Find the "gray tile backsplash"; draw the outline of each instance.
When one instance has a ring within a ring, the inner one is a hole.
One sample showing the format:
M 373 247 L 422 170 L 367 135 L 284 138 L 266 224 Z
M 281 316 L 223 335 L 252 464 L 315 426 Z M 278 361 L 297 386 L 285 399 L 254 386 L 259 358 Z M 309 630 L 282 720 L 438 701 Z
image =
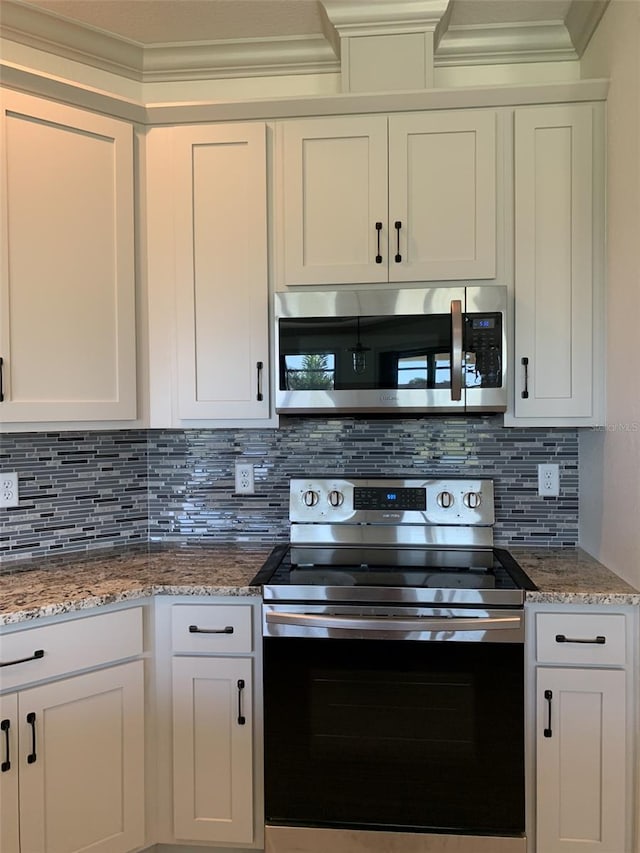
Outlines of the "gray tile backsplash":
M 287 419 L 278 430 L 165 430 L 76 433 L 28 433 L 2 436 L 0 447 L 0 470 L 19 472 L 20 507 L 1 510 L 0 556 L 3 562 L 46 554 L 144 541 L 269 541 L 288 538 L 288 479 L 303 475 L 480 476 L 494 479 L 496 502 L 495 538 L 498 543 L 575 546 L 578 535 L 578 438 L 576 429 L 505 429 L 499 416 L 408 419 Z M 551 461 L 560 464 L 561 497 L 537 498 L 537 463 Z M 254 463 L 256 495 L 234 496 L 234 463 L 239 457 Z
M 0 560 L 4 563 L 14 559 L 128 543 L 146 541 L 148 533 L 147 431 L 115 431 L 111 432 L 27 433 L 4 435 L 0 438 L 0 471 L 18 471 L 20 500 L 17 508 L 0 508 Z

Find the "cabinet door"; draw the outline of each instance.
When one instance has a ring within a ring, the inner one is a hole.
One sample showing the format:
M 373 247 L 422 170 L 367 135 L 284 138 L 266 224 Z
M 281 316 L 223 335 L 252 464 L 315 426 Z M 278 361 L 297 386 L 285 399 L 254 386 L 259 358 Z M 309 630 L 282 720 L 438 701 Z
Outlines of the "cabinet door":
M 16 853 L 20 850 L 19 835 L 19 796 L 18 773 L 19 768 L 17 727 L 18 717 L 18 709 L 17 694 L 0 696 L 0 763 L 0 849 L 5 853 Z
M 94 853 L 126 853 L 144 843 L 144 742 L 143 661 L 137 661 L 22 691 L 19 696 L 20 742 L 20 819 L 21 849 L 25 853 L 77 853 L 90 850 Z
M 282 126 L 283 218 L 280 222 L 280 237 L 284 258 L 284 283 L 288 285 L 309 284 L 329 284 L 388 281 L 387 166 L 387 118 L 382 116 L 363 116 L 287 122 Z
M 124 122 L 6 90 L 2 94 L 2 206 L 3 210 L 0 355 L 3 359 L 4 400 L 0 405 L 0 419 L 9 422 L 130 420 L 136 418 L 136 383 L 133 192 L 133 128 Z
M 461 111 L 456 113 L 440 112 L 391 116 L 389 120 L 389 225 L 391 233 L 389 276 L 390 281 L 458 280 L 494 278 L 496 273 L 496 113 L 492 111 Z
M 575 851 L 597 851 L 601 853 L 623 853 L 626 849 L 626 704 L 625 673 L 621 670 L 537 668 L 537 852 L 542 853 L 571 853 Z
M 202 841 L 251 843 L 253 839 L 252 703 L 252 662 L 245 658 L 203 658 L 184 657 L 173 660 L 173 744 L 174 766 L 174 831 L 176 838 Z
M 519 109 L 515 117 L 515 362 L 516 366 L 515 417 L 592 417 L 594 413 L 593 318 L 593 106 L 585 104 Z
M 266 145 L 264 123 L 176 129 L 174 142 L 175 180 L 176 278 L 178 321 L 179 418 L 183 419 L 202 418 L 267 418 L 269 413 L 268 366 L 268 287 L 266 201 Z

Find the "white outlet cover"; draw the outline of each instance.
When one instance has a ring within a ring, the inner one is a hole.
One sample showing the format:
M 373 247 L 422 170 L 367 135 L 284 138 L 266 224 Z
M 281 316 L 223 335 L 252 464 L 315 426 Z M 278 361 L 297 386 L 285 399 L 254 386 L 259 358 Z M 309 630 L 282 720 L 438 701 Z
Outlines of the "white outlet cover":
M 559 494 L 559 464 L 538 464 L 538 495 L 544 497 L 557 497 Z
M 17 472 L 4 472 L 0 474 L 0 507 L 15 507 L 19 505 L 19 499 L 18 476 Z

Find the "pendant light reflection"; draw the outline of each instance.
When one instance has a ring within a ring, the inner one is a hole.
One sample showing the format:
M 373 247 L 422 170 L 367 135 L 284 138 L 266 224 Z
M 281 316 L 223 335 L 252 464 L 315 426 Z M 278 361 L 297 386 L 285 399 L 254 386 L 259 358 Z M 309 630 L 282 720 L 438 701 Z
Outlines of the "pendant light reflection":
M 354 373 L 361 375 L 367 370 L 367 352 L 370 352 L 371 348 L 363 346 L 360 337 L 360 317 L 357 318 L 357 341 L 355 346 L 349 349 L 352 354 L 352 365 Z

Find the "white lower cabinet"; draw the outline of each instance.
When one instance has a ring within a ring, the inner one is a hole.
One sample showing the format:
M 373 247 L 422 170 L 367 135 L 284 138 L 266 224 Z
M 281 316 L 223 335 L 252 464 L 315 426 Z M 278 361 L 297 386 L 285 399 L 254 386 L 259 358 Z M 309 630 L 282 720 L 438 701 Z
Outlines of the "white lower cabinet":
M 632 760 L 635 736 L 632 722 L 634 686 L 634 623 L 636 614 L 598 610 L 589 612 L 537 612 L 535 618 L 537 666 L 535 676 L 535 749 L 536 853 L 573 853 L 578 850 L 599 853 L 629 853 L 632 848 Z
M 252 843 L 253 838 L 252 709 L 252 663 L 250 659 L 178 658 L 173 660 L 174 754 L 174 828 L 177 838 L 204 841 Z
M 145 838 L 144 795 L 144 661 L 135 660 L 17 690 L 0 696 L 1 755 L 0 790 L 0 849 L 5 853 L 127 853 L 143 845 Z M 8 672 L 24 671 L 25 680 L 36 676 L 38 667 L 56 669 L 56 659 L 69 658 L 68 666 L 79 668 L 85 649 L 77 647 L 79 658 L 74 662 L 74 622 L 66 622 L 5 635 L 2 639 L 2 662 Z M 121 612 L 78 620 L 79 635 L 95 643 L 98 657 L 109 644 L 110 630 L 127 634 L 140 616 L 139 607 L 123 619 Z M 29 641 L 33 633 L 43 656 L 12 665 L 13 649 Z M 140 650 L 135 646 L 128 650 L 132 657 Z
M 539 668 L 537 673 L 538 717 L 537 764 L 538 852 L 550 853 L 580 849 L 618 853 L 625 851 L 625 836 L 626 676 L 624 671 L 595 669 Z
M 239 844 L 253 847 L 258 842 L 254 804 L 255 721 L 253 640 L 255 608 L 246 604 L 178 604 L 171 607 L 172 668 L 173 817 L 173 834 L 176 840 L 207 842 L 214 845 Z

